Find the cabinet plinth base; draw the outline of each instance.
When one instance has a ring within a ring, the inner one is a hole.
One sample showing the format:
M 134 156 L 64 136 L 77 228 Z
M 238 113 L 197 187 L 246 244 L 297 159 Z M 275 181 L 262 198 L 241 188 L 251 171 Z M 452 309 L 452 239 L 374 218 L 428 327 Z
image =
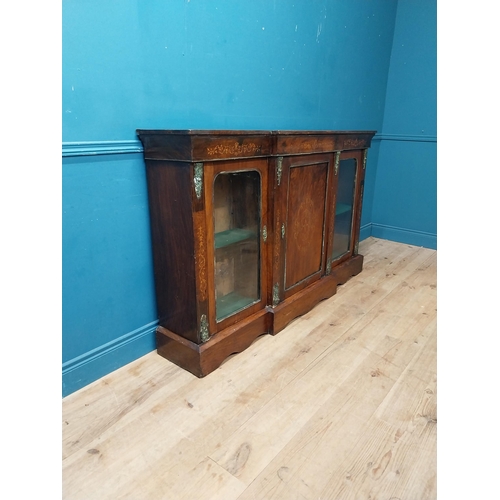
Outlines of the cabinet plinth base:
M 156 344 L 158 354 L 200 378 L 207 375 L 219 367 L 225 359 L 232 354 L 240 352 L 249 347 L 254 340 L 262 334 L 271 333 L 272 316 L 267 310 L 262 310 L 237 324 L 220 331 L 203 344 L 196 344 L 160 326 L 156 329 Z
M 322 277 L 321 280 L 315 282 L 282 302 L 273 308 L 269 307 L 268 309 L 273 315 L 273 335 L 281 331 L 294 319 L 310 311 L 319 302 L 336 294 L 337 286 L 346 283 L 351 277 L 360 273 L 363 265 L 363 255 L 357 255 L 332 269 L 330 275 Z
M 353 276 L 361 273 L 363 262 L 363 255 L 357 255 L 332 269 L 330 275 L 326 276 L 285 300 L 273 308 L 269 307 L 256 313 L 244 320 L 215 334 L 206 342 L 202 344 L 197 344 L 182 337 L 161 326 L 156 329 L 156 344 L 158 354 L 200 378 L 207 375 L 219 367 L 225 359 L 232 354 L 240 352 L 248 348 L 258 336 L 268 333 L 274 335 L 282 330 L 295 318 L 312 310 L 317 303 L 334 295 L 337 290 L 337 286 L 345 283 Z

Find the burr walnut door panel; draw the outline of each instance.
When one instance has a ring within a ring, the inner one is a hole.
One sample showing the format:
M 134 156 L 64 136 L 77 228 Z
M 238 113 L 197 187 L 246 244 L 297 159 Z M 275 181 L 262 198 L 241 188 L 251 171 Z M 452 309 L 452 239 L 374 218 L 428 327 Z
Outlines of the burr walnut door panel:
M 332 155 L 312 155 L 300 157 L 291 157 L 284 159 L 284 168 L 286 192 L 286 218 L 284 235 L 285 247 L 283 278 L 285 298 L 320 278 L 325 264 L 325 234 L 329 188 L 328 183 Z

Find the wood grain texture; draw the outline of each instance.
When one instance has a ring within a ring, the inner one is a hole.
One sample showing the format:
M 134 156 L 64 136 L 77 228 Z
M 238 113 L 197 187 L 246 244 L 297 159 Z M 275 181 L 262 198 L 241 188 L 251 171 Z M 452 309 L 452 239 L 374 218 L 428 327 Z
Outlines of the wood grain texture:
M 338 286 L 336 294 L 288 325 L 281 335 L 259 337 L 246 351 L 228 359 L 208 377 L 199 379 L 153 352 L 65 398 L 62 403 L 63 499 L 147 499 L 152 498 L 244 500 L 257 499 L 436 500 L 437 383 L 436 378 L 436 251 L 368 237 L 359 245 L 364 257 L 364 269 L 345 286 Z
M 285 290 L 290 288 L 314 274 L 321 272 L 323 252 L 323 237 L 325 226 L 328 163 L 324 162 L 291 167 L 288 179 L 288 200 L 286 216 L 286 241 Z
M 178 162 L 162 161 L 148 161 L 146 170 L 148 186 L 148 196 L 154 267 L 157 308 L 159 324 L 180 335 L 194 342 L 198 342 L 197 319 L 197 308 L 195 256 L 195 242 L 192 209 L 192 194 L 191 168 Z

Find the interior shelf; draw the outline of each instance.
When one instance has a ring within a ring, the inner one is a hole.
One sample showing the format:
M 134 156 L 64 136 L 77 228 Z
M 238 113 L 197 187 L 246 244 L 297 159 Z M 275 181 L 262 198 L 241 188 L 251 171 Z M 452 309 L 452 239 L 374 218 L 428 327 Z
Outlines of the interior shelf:
M 335 211 L 335 215 L 340 215 L 344 213 L 348 212 L 352 210 L 352 206 L 348 204 L 341 203 L 337 203 L 336 206 Z
M 256 301 L 255 298 L 243 296 L 235 292 L 232 292 L 228 294 L 217 298 L 216 302 L 217 316 L 218 319 L 222 319 L 227 317 L 233 314 L 238 311 L 243 309 L 252 304 Z
M 236 228 L 237 229 L 231 229 L 217 233 L 215 235 L 215 248 L 217 249 L 225 247 L 243 241 L 255 238 L 255 233 L 254 231 Z

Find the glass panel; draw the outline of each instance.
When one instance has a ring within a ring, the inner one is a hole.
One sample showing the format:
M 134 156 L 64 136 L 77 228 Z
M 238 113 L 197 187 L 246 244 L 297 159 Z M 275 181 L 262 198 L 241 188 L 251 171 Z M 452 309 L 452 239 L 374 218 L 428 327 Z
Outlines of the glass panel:
M 260 173 L 256 171 L 243 171 L 218 174 L 214 181 L 214 224 L 216 320 L 219 321 L 259 301 L 260 297 L 260 228 L 261 184 Z
M 356 160 L 352 158 L 350 159 L 340 160 L 339 167 L 337 196 L 336 201 L 334 226 L 333 247 L 331 257 L 333 261 L 349 251 L 351 241 L 353 208 L 355 193 L 356 167 Z

